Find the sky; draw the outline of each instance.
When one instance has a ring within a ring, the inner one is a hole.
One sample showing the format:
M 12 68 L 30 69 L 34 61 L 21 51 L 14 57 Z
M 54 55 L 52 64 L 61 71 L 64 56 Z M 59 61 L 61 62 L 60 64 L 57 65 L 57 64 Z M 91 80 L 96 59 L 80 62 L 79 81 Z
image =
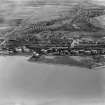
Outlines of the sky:
M 105 6 L 105 0 L 92 0 L 100 4 L 104 4 Z
M 12 0 L 10 1 L 15 1 L 19 2 L 24 1 L 30 1 L 28 0 Z M 104 2 L 105 2 L 105 0 L 94 0 L 92 1 Z M 40 0 L 32 0 L 35 1 L 42 1 Z M 43 0 L 43 1 L 44 1 L 45 0 Z
M 103 4 L 104 3 L 105 4 L 105 0 L 91 0 L 100 3 L 100 4 Z M 20 3 L 24 1 L 30 1 L 30 0 L 11 0 L 11 1 L 14 1 Z M 33 1 L 46 1 L 46 0 L 33 0 Z M 61 0 L 56 0 L 56 1 L 61 1 Z M 50 1 L 53 1 L 53 0 L 50 0 Z M 75 0 L 75 1 L 78 1 L 78 0 Z M 79 0 L 80 2 L 81 0 Z M 70 0 L 67 0 L 70 1 Z M 71 1 L 72 1 L 72 0 Z M 74 0 L 73 1 L 74 1 Z M 90 0 L 89 0 L 90 1 Z

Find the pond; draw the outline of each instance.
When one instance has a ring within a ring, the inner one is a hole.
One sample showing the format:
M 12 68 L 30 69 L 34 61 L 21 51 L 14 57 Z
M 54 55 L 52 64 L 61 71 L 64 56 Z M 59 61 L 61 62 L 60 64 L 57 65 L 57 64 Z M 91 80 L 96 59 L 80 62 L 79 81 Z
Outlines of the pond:
M 97 71 L 79 67 L 63 65 L 57 65 L 49 63 L 47 63 L 28 62 L 29 57 L 21 56 L 0 56 L 0 104 L 6 104 L 4 105 L 15 104 L 19 104 L 44 105 L 84 105 L 88 103 L 92 104 L 93 105 L 104 105 L 104 101 L 105 96 L 104 94 L 105 88 L 104 90 L 105 80 L 105 68 L 101 69 Z

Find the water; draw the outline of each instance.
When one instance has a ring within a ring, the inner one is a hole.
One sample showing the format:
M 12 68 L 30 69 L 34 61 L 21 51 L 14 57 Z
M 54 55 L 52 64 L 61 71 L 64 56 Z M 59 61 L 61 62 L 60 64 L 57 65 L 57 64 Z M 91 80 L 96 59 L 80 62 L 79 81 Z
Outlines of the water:
M 30 105 L 28 104 L 35 105 L 104 105 L 104 94 L 105 88 L 104 90 L 105 80 L 104 76 L 105 74 L 105 68 L 103 68 L 97 71 L 84 68 L 64 65 L 59 65 L 40 63 L 32 63 L 27 61 L 28 57 L 16 56 L 4 56 L 6 57 L 1 56 L 0 59 L 0 104 L 6 104 L 4 105 L 11 104 L 25 104 Z

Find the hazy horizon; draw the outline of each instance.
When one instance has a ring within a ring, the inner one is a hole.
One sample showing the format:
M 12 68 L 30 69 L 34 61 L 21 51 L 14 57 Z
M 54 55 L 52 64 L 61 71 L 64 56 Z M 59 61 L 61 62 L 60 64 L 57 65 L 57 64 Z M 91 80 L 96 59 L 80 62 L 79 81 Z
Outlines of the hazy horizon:
M 11 24 L 11 21 L 15 19 L 26 19 L 31 16 L 32 16 L 37 20 L 39 18 L 43 19 L 44 18 L 50 18 L 58 16 L 67 11 L 69 11 L 70 7 L 73 5 L 75 5 L 79 3 L 80 2 L 84 2 L 88 3 L 99 4 L 103 5 L 104 3 L 104 1 L 94 0 L 87 0 L 89 1 L 85 0 L 0 0 L 0 19 L 1 19 L 0 23 L 0 27 L 10 24 Z M 103 16 L 101 17 L 99 17 L 99 22 L 100 20 L 101 24 L 105 24 L 104 19 L 105 21 L 105 17 Z

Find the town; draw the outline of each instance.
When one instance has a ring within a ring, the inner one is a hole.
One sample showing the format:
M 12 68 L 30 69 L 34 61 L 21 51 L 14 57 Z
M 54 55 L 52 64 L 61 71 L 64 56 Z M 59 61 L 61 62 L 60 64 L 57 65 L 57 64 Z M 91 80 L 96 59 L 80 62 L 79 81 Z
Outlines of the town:
M 93 25 L 96 24 L 98 20 L 92 23 L 92 20 L 97 17 L 104 15 L 105 15 L 105 6 L 101 6 L 97 5 L 93 6 L 88 6 L 83 3 L 81 6 L 81 4 L 77 4 L 77 5 L 73 7 L 71 11 L 69 11 L 69 15 L 66 16 L 55 19 L 41 21 L 34 23 L 30 23 L 26 24 L 24 23 L 28 20 L 27 19 L 23 20 L 18 26 L 5 33 L 5 34 L 0 40 L 1 44 L 0 45 L 0 54 L 3 55 L 29 55 L 33 59 L 36 61 L 43 55 L 48 56 L 72 56 L 91 57 L 93 62 L 96 64 L 101 62 L 102 65 L 104 65 L 105 57 L 104 58 L 105 52 L 105 29 L 101 27 L 98 25 Z M 71 17 L 70 15 L 71 13 L 72 15 Z M 73 13 L 75 14 L 74 16 Z

